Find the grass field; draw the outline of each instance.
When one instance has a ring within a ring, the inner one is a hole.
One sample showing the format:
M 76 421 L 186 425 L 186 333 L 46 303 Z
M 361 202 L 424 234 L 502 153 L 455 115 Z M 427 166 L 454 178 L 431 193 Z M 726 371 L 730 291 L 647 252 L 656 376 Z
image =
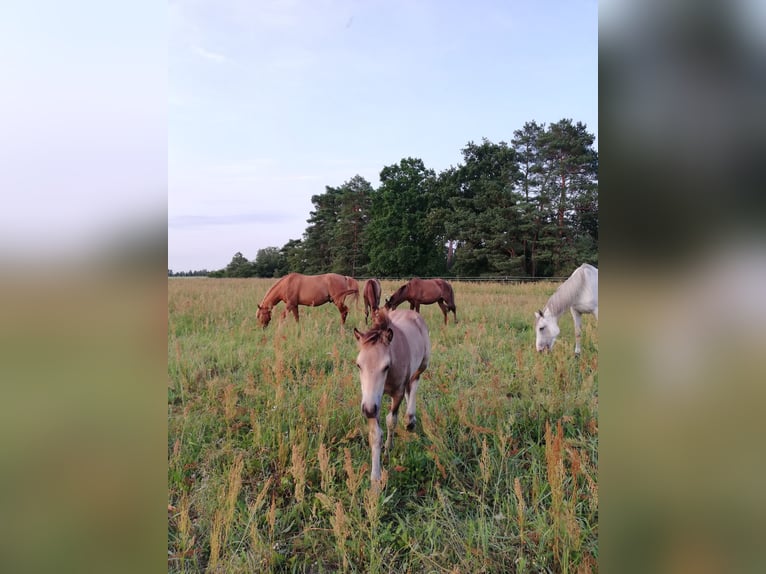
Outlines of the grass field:
M 361 410 L 353 326 L 365 331 L 363 301 L 353 307 L 344 330 L 336 307 L 300 308 L 301 322 L 278 319 L 284 306 L 280 303 L 268 328 L 259 328 L 255 316 L 256 307 L 274 279 L 169 279 L 168 284 L 168 564 L 169 572 L 463 572 L 595 572 L 598 568 L 598 330 L 591 314 L 583 317 L 583 355 L 575 358 L 572 320 L 568 312 L 561 320 L 562 333 L 552 353 L 538 355 L 534 349 L 533 314 L 556 288 L 555 284 L 454 283 L 458 321 L 445 326 L 438 305 L 420 307 L 431 336 L 433 358 L 418 387 L 416 431 L 408 433 L 400 419 L 390 459 L 383 461 L 384 487 L 378 495 L 369 488 L 370 451 Z M 383 280 L 384 298 L 401 284 Z

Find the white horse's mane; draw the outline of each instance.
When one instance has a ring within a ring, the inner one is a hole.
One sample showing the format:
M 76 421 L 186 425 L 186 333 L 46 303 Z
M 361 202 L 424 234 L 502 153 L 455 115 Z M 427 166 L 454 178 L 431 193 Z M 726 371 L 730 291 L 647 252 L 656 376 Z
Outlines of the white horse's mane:
M 586 276 L 583 267 L 578 267 L 567 280 L 558 287 L 548 300 L 543 311 L 548 310 L 552 316 L 558 317 L 562 315 L 567 309 L 573 305 L 585 287 Z

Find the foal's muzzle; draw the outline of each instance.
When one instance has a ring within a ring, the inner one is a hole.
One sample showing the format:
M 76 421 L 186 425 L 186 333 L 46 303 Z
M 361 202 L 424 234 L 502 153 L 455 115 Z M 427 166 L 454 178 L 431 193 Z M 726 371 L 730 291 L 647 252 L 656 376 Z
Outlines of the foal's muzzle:
M 375 403 L 371 409 L 365 404 L 362 404 L 362 412 L 365 417 L 369 419 L 372 418 L 376 418 L 378 413 L 378 405 Z

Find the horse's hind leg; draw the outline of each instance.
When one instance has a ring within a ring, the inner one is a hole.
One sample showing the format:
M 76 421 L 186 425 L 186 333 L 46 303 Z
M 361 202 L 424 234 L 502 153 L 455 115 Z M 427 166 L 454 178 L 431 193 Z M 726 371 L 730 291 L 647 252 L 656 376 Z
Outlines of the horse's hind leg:
M 345 325 L 345 323 L 349 310 L 349 308 L 342 302 L 337 303 L 336 305 L 341 315 L 341 326 Z
M 447 322 L 447 317 L 449 310 L 448 305 L 444 302 L 445 301 L 441 299 L 437 301 L 437 302 L 444 316 L 444 323 L 446 326 Z

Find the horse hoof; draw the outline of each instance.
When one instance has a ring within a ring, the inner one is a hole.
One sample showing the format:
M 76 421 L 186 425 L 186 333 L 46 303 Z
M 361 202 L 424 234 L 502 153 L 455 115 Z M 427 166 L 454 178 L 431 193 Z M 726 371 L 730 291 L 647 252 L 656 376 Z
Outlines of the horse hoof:
M 415 417 L 414 417 L 407 423 L 406 428 L 409 431 L 413 431 L 415 427 L 416 421 Z

